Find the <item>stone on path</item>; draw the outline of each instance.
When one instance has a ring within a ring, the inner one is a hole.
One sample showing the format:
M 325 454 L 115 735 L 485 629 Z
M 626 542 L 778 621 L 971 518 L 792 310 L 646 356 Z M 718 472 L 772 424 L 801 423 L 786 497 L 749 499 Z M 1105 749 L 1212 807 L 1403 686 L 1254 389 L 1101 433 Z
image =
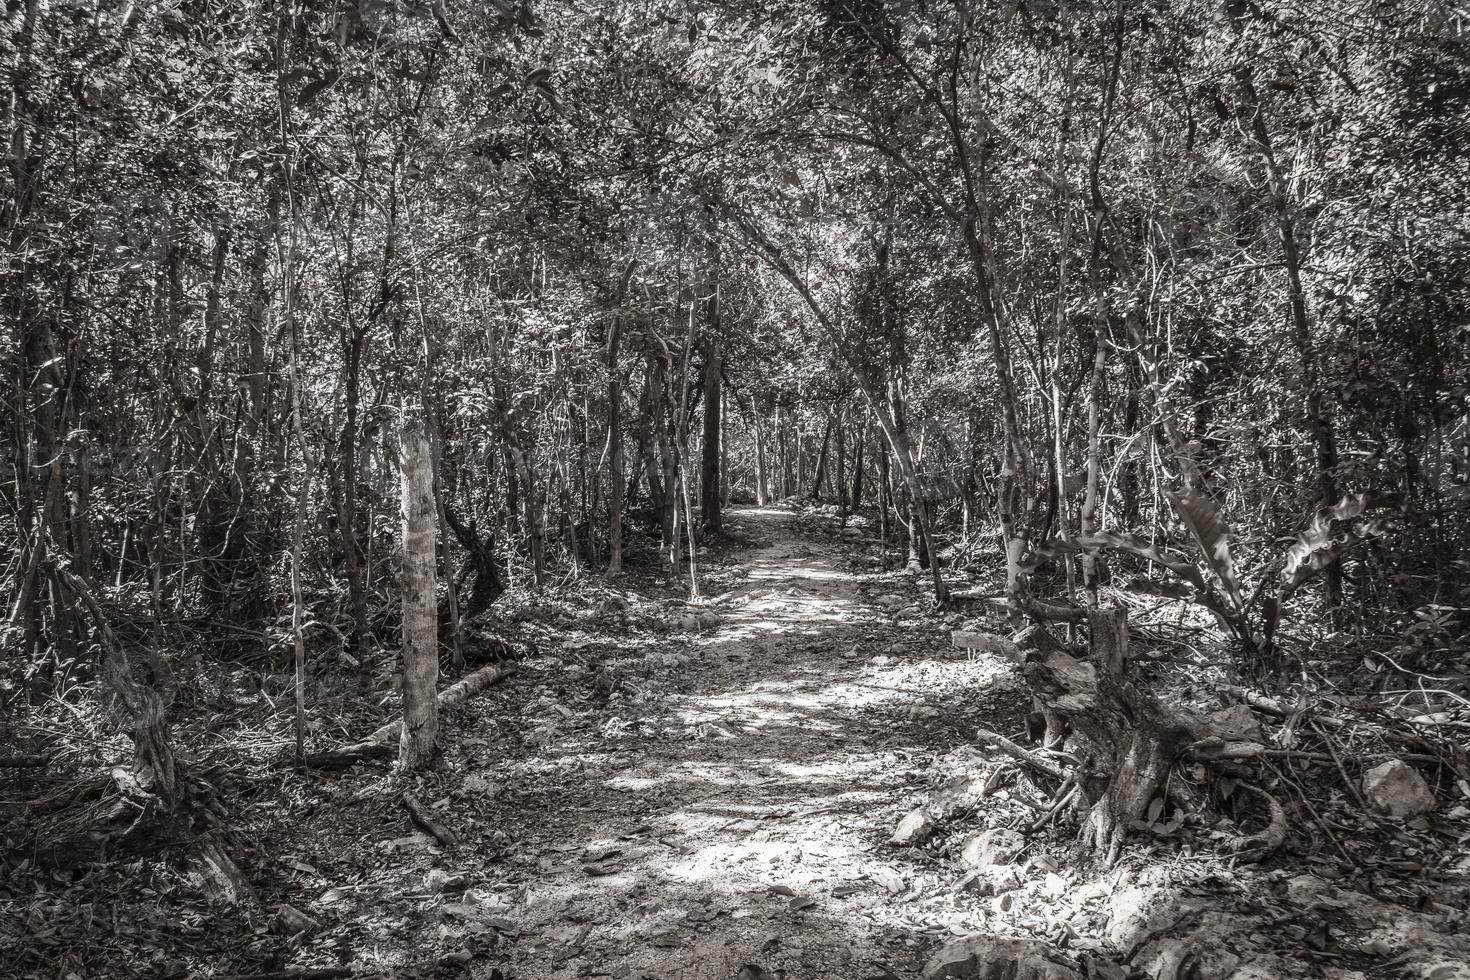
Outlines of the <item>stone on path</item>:
M 1371 806 L 1379 812 L 1398 819 L 1408 819 L 1430 811 L 1436 806 L 1436 801 L 1426 782 L 1415 769 L 1402 761 L 1395 758 L 1368 771 L 1363 778 L 1363 791 Z
M 1005 828 L 992 828 L 976 835 L 967 842 L 960 855 L 960 863 L 967 868 L 978 869 L 993 865 L 1011 864 L 1027 844 L 1025 838 L 1017 831 Z
M 967 980 L 1080 980 L 1080 974 L 1055 948 L 1041 941 L 983 936 L 972 936 L 950 942 L 940 949 L 925 965 L 923 972 L 925 980 L 952 978 Z
M 898 846 L 917 846 L 932 836 L 936 828 L 934 819 L 921 807 L 912 811 L 903 818 L 895 829 L 889 840 L 890 844 Z

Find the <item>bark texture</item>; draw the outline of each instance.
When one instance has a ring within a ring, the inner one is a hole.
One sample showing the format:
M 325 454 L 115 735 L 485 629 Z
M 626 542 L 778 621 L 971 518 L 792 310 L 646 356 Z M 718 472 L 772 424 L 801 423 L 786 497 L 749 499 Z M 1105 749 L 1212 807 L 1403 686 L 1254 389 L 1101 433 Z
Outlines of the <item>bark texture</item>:
M 402 624 L 402 662 L 404 719 L 399 744 L 399 764 L 410 771 L 424 768 L 433 763 L 438 726 L 437 682 L 438 674 L 438 630 L 435 594 L 435 511 L 431 447 L 423 418 L 406 410 L 401 432 L 402 502 L 403 537 L 401 582 Z

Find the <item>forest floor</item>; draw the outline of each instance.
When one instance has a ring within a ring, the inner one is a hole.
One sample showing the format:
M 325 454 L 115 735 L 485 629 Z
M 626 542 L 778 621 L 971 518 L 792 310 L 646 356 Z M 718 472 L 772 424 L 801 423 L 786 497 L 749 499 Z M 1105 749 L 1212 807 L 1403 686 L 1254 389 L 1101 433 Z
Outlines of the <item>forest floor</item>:
M 949 631 L 960 621 L 906 604 L 917 592 L 910 572 L 882 572 L 866 532 L 782 509 L 737 508 L 701 573 L 716 595 L 685 603 L 679 583 L 641 582 L 623 598 L 527 608 L 519 619 L 540 642 L 513 677 L 443 717 L 443 766 L 409 779 L 378 763 L 335 774 L 259 765 L 235 786 L 229 844 L 257 893 L 234 908 L 206 904 L 182 874 L 145 861 L 0 883 L 0 942 L 18 976 L 263 976 L 267 971 L 338 967 L 369 977 L 463 976 L 528 980 L 593 977 L 721 980 L 911 978 L 944 942 L 979 933 L 1038 938 L 1081 958 L 1087 977 L 1198 980 L 1232 977 L 1470 977 L 1464 820 L 1387 828 L 1370 856 L 1300 848 L 1268 867 L 1238 867 L 1214 851 L 1143 834 L 1111 870 L 1070 861 L 1071 828 L 1033 828 L 1045 801 L 1003 757 L 976 744 L 976 725 L 1021 738 L 1029 701 L 1010 662 L 950 649 Z M 451 847 L 414 828 L 397 800 L 408 789 L 458 840 Z M 935 824 L 902 845 L 890 839 L 901 819 L 924 804 Z M 325 728 L 345 736 L 372 728 L 376 718 L 341 717 Z M 281 728 L 257 743 L 279 756 Z

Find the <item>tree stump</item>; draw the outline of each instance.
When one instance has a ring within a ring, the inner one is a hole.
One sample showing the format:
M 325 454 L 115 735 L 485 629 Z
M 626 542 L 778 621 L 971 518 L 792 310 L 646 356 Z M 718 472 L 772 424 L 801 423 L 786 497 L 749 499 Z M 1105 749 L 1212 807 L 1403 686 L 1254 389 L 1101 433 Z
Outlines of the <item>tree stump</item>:
M 1123 677 L 1127 654 L 1127 611 L 1115 607 L 1091 611 L 1092 657 L 1086 663 L 1061 650 L 1033 651 L 1023 669 L 1034 696 L 1049 710 L 1069 718 L 1081 765 L 1077 774 L 1082 814 L 1081 841 L 1109 864 L 1113 862 L 1132 822 L 1142 819 L 1191 737 L 1185 726 L 1150 693 L 1131 684 Z

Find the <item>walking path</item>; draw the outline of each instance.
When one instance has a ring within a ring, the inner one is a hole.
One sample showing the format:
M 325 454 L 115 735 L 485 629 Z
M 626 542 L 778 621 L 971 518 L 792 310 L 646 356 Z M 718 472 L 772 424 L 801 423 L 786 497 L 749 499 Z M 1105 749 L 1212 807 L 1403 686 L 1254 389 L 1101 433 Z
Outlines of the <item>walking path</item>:
M 733 978 L 742 974 L 831 979 L 913 974 L 939 937 L 980 928 L 979 914 L 956 905 L 952 868 L 926 854 L 887 845 L 893 826 L 924 792 L 936 761 L 966 744 L 966 719 L 997 701 L 1015 707 L 1000 662 L 954 660 L 933 621 L 896 621 L 866 598 L 833 536 L 798 533 L 793 513 L 747 508 L 731 514 L 732 531 L 757 545 L 724 558 L 744 567 L 743 584 L 717 602 L 719 625 L 650 645 L 632 644 L 586 669 L 572 653 L 558 667 L 568 679 L 520 701 L 517 718 L 484 717 L 485 735 L 451 726 L 449 741 L 499 747 L 508 727 L 522 734 L 524 749 L 508 759 L 487 758 L 483 774 L 469 773 L 447 813 L 460 822 L 478 806 L 494 824 L 504 852 L 440 863 L 476 884 L 439 930 L 446 945 L 494 927 L 495 947 L 470 962 L 471 974 L 530 980 L 570 977 Z M 613 679 L 627 680 L 640 694 L 598 695 Z M 472 790 L 488 781 L 499 794 L 485 801 Z

